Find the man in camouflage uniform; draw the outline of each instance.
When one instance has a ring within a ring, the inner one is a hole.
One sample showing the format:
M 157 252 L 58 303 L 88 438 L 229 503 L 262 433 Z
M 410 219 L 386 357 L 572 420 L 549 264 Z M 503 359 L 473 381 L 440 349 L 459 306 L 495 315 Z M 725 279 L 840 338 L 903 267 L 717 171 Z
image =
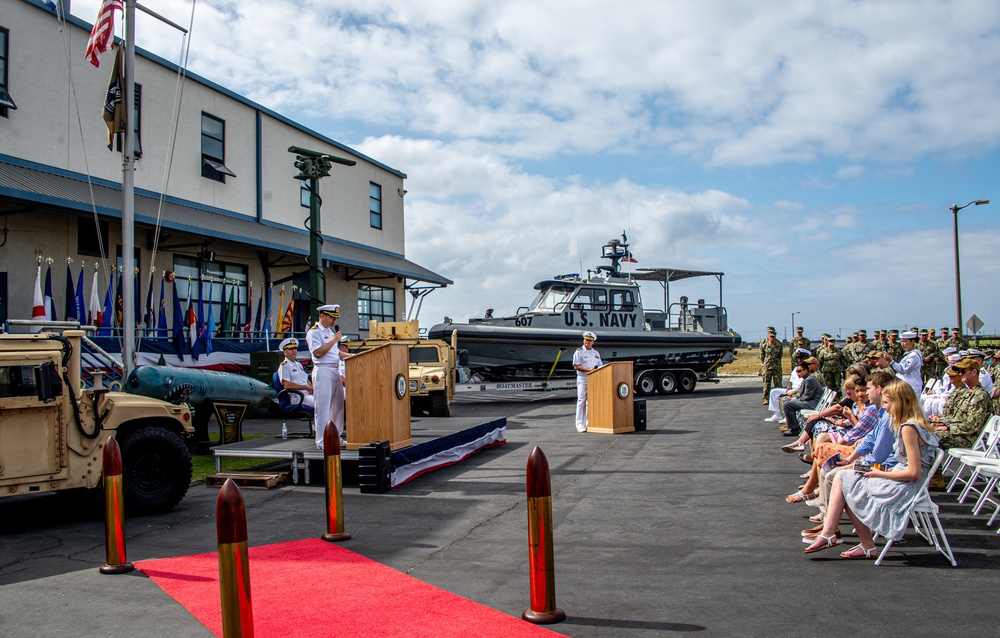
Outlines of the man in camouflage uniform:
M 938 379 L 943 375 L 944 360 L 940 350 L 936 342 L 931 339 L 930 331 L 926 330 L 920 330 L 920 340 L 917 345 L 924 360 L 923 375 L 923 379 L 925 384 L 931 379 Z
M 951 338 L 947 341 L 947 345 L 951 347 L 956 347 L 959 351 L 968 349 L 967 343 L 962 336 L 960 328 L 952 328 L 951 333 Z
M 811 351 L 811 341 L 803 336 L 803 327 L 798 325 L 795 329 L 797 335 L 789 340 L 789 346 L 792 364 L 794 367 L 795 361 L 794 352 L 799 348 Z
M 877 350 L 873 350 L 866 355 L 866 360 L 870 367 L 870 374 L 878 371 L 885 372 L 894 377 L 897 375 L 890 365 L 891 360 L 886 352 Z
M 953 447 L 971 447 L 980 434 L 987 421 L 992 414 L 992 400 L 979 383 L 980 366 L 977 360 L 970 358 L 965 358 L 954 366 L 961 372 L 963 380 L 968 391 L 961 394 L 953 406 L 953 411 L 946 415 L 934 416 L 930 418 L 940 439 L 940 446 L 945 449 Z M 958 393 L 958 388 L 952 394 Z M 949 402 L 953 399 L 949 395 Z
M 949 347 L 948 343 L 949 339 L 949 335 L 948 328 L 941 328 L 941 336 L 937 340 L 938 347 L 942 352 L 945 348 Z
M 884 347 L 885 352 L 887 353 L 892 360 L 898 363 L 901 359 L 904 353 L 902 346 L 898 341 L 899 335 L 899 331 L 893 328 L 888 334 L 888 340 Z
M 818 352 L 818 357 L 820 364 L 820 372 L 825 387 L 839 394 L 843 381 L 844 362 L 840 351 L 836 347 L 835 341 L 829 334 L 824 334 L 825 345 Z
M 875 349 L 879 351 L 886 351 L 887 341 L 886 342 L 887 330 L 874 330 L 873 341 Z
M 878 350 L 873 343 L 867 340 L 867 334 L 866 330 L 862 329 L 858 331 L 858 340 L 855 345 L 854 351 L 855 357 L 855 362 L 860 361 L 865 361 L 869 352 Z
M 760 352 L 761 370 L 758 374 L 763 377 L 763 404 L 767 406 L 769 399 L 769 394 L 772 387 L 780 387 L 782 376 L 781 368 L 783 349 L 782 344 L 776 340 L 776 332 L 773 327 L 768 327 L 766 340 L 761 346 Z

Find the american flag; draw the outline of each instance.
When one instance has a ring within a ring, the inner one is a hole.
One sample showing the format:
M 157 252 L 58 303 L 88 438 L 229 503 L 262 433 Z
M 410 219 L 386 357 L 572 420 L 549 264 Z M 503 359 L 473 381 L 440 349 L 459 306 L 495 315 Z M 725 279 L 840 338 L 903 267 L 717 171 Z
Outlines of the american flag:
M 99 67 L 99 54 L 107 51 L 109 41 L 112 37 L 114 29 L 114 10 L 123 11 L 123 0 L 103 0 L 98 16 L 89 38 L 85 55 L 95 67 Z

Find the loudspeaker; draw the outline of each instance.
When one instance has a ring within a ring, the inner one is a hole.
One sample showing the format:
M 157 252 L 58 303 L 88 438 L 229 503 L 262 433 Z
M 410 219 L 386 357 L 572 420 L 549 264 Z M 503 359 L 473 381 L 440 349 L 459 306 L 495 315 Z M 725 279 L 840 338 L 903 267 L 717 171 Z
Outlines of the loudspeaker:
M 633 403 L 634 408 L 633 409 L 634 427 L 635 431 L 645 431 L 647 426 L 647 419 L 646 400 L 636 399 Z
M 359 458 L 358 467 L 358 483 L 361 493 L 370 493 L 379 494 L 387 492 L 391 489 L 391 459 L 390 442 L 386 440 L 374 442 L 358 449 Z

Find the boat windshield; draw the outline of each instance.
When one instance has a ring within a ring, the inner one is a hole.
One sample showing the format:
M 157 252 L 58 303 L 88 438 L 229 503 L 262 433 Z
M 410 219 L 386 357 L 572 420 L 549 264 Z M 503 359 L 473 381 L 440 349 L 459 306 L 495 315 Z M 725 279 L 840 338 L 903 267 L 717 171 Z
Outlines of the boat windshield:
M 553 285 L 542 290 L 536 298 L 529 309 L 530 311 L 551 313 L 561 311 L 562 307 L 571 297 L 576 287 L 571 286 Z

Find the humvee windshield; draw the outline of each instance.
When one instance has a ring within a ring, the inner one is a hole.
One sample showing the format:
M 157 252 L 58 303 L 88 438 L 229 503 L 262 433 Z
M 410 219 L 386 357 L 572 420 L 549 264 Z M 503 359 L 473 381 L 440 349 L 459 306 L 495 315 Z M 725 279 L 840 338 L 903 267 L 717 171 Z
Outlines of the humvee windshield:
M 440 359 L 438 349 L 433 347 L 415 347 L 410 349 L 409 354 L 409 362 L 412 364 L 438 362 Z

